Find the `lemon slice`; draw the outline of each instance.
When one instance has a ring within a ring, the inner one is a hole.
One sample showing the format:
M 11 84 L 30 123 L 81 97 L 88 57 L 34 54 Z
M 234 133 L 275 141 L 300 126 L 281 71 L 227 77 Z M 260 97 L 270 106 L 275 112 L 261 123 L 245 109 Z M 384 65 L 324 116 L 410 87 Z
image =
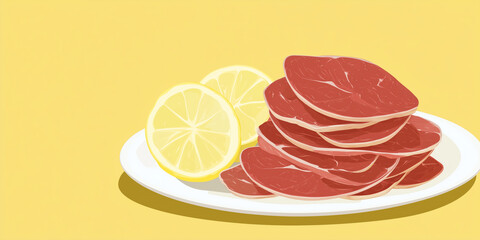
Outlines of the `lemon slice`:
M 225 98 L 203 85 L 191 83 L 175 86 L 159 98 L 149 116 L 146 128 L 146 136 L 148 147 L 160 166 L 167 172 L 180 179 L 188 181 L 206 181 L 216 178 L 220 172 L 230 166 L 238 156 L 240 145 L 240 127 L 239 122 L 232 107 Z
M 245 66 L 232 66 L 219 69 L 207 75 L 201 82 L 202 83 L 225 97 L 231 103 L 240 122 L 241 128 L 241 145 L 254 145 L 257 139 L 257 135 L 256 131 L 257 127 L 268 119 L 268 109 L 264 100 L 264 89 L 271 83 L 271 79 L 263 73 L 253 68 Z

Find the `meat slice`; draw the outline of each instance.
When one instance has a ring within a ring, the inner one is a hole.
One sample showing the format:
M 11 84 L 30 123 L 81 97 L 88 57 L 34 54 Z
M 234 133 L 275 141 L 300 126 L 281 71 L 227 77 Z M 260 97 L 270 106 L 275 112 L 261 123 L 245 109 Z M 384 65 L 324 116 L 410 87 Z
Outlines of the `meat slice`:
M 407 174 L 401 174 L 399 175 L 394 177 L 390 177 L 384 180 L 380 183 L 366 190 L 359 193 L 358 193 L 344 197 L 344 198 L 354 200 L 366 199 L 376 197 L 378 197 L 386 194 L 392 189 L 400 183 L 405 176 Z
M 265 101 L 270 111 L 276 118 L 289 123 L 295 124 L 315 132 L 327 132 L 363 128 L 375 124 L 375 122 L 353 122 L 335 119 L 317 112 L 306 105 L 301 101 L 297 97 L 291 89 L 285 77 L 273 82 L 266 88 L 264 93 L 265 97 Z
M 220 175 L 220 179 L 227 188 L 234 194 L 241 197 L 248 198 L 263 198 L 275 196 L 273 194 L 261 188 L 251 181 L 249 177 L 245 173 L 241 166 L 242 165 L 237 165 L 229 169 L 222 171 Z
M 393 137 L 405 125 L 410 116 L 390 119 L 380 122 L 369 122 L 357 123 L 334 119 L 314 111 L 300 101 L 292 91 L 285 78 L 282 78 L 269 85 L 265 90 L 265 100 L 270 110 L 270 114 L 280 120 L 300 126 L 312 131 L 318 132 L 320 136 L 330 143 L 336 146 L 349 148 L 356 147 L 363 147 L 377 145 L 387 141 Z
M 383 144 L 368 147 L 356 148 L 341 148 L 333 145 L 327 142 L 316 133 L 295 125 L 281 121 L 271 116 L 271 120 L 263 124 L 259 127 L 259 131 L 264 135 L 269 134 L 276 134 L 277 131 L 291 143 L 305 150 L 324 154 L 337 155 L 344 155 L 349 156 L 363 154 L 376 154 L 388 157 L 402 157 L 420 154 L 431 151 L 438 145 L 441 137 L 441 130 L 437 125 L 427 120 L 417 116 L 412 116 L 402 130 L 391 139 Z
M 418 186 L 423 184 L 435 178 L 442 172 L 444 168 L 442 164 L 432 157 L 430 156 L 417 167 L 408 173 L 404 179 L 395 187 L 398 188 L 410 188 Z
M 329 143 L 338 147 L 351 148 L 355 148 L 372 146 L 381 144 L 388 141 L 396 135 L 405 125 L 409 121 L 410 115 L 405 117 L 395 118 L 383 121 L 367 127 L 361 129 L 345 130 L 333 132 L 318 133 L 323 139 Z
M 266 152 L 258 147 L 252 147 L 244 150 L 241 154 L 240 160 L 243 168 L 250 179 L 256 184 L 269 192 L 286 197 L 307 200 L 316 200 L 340 197 L 357 193 L 365 190 L 383 181 L 394 168 L 397 164 L 398 160 L 385 161 L 375 164 L 381 165 L 388 173 L 378 178 L 375 182 L 368 184 L 355 186 L 340 184 L 329 180 L 317 174 L 305 169 L 303 169 L 280 157 Z
M 320 57 L 306 56 L 288 56 L 284 63 L 286 78 L 294 93 L 301 101 L 314 110 L 324 115 L 341 120 L 357 122 L 376 122 L 398 117 L 411 115 L 417 110 L 418 100 L 415 95 L 411 92 L 384 69 L 370 62 L 355 58 L 327 56 Z
M 277 131 L 258 131 L 258 146 L 268 153 L 280 156 L 303 168 L 310 170 L 326 177 L 324 174 L 329 174 L 329 170 L 339 171 L 343 171 L 357 173 L 363 172 L 369 169 L 380 156 L 372 154 L 368 154 L 349 156 L 342 156 L 330 155 L 312 152 L 305 150 L 294 145 L 287 140 Z
M 350 156 L 338 156 L 321 154 L 307 151 L 297 147 L 289 142 L 279 134 L 274 137 L 271 134 L 266 136 L 259 132 L 258 143 L 261 149 L 271 154 L 276 155 L 303 169 L 305 169 L 317 174 L 329 180 L 339 183 L 349 185 L 365 185 L 379 180 L 377 179 L 390 171 L 382 167 L 384 161 L 391 162 L 391 159 L 376 155 L 370 154 Z
M 429 156 L 432 152 L 432 151 L 429 152 L 405 157 L 401 157 L 397 166 L 392 172 L 389 177 L 389 178 L 393 177 L 409 172 L 417 167 L 425 161 Z

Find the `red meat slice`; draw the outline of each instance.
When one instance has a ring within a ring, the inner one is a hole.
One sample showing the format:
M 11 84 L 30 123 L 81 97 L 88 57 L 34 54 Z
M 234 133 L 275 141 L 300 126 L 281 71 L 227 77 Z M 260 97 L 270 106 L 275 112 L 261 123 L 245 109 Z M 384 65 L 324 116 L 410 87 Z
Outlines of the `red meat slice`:
M 405 174 L 401 174 L 399 175 L 394 177 L 390 177 L 384 180 L 380 183 L 364 191 L 348 196 L 347 196 L 343 198 L 354 200 L 366 199 L 376 197 L 378 197 L 386 194 L 392 189 L 400 183 L 405 176 Z
M 226 170 L 222 171 L 220 175 L 220 179 L 227 188 L 234 194 L 241 197 L 248 198 L 263 198 L 275 196 L 273 194 L 259 187 L 254 183 L 250 179 L 245 173 L 240 164 L 236 166 Z
M 287 140 L 277 131 L 264 131 L 267 129 L 263 128 L 258 133 L 258 146 L 268 153 L 280 156 L 303 168 L 310 170 L 326 177 L 324 174 L 328 174 L 330 170 L 358 173 L 368 170 L 380 156 L 372 154 L 368 154 L 349 156 L 342 156 L 330 155 L 312 152 L 305 150 L 294 145 Z
M 265 101 L 270 111 L 276 118 L 289 123 L 295 124 L 315 132 L 327 132 L 363 128 L 375 124 L 375 122 L 351 122 L 332 118 L 317 112 L 312 109 L 299 100 L 291 89 L 286 80 L 286 78 L 282 78 L 273 82 L 266 88 L 264 93 L 265 97 Z
M 396 135 L 405 125 L 409 121 L 410 115 L 405 117 L 395 118 L 383 121 L 367 127 L 360 129 L 347 130 L 332 132 L 318 133 L 323 139 L 329 143 L 338 147 L 351 148 L 355 148 L 372 146 L 381 144 L 388 141 Z
M 349 185 L 364 185 L 374 182 L 390 170 L 383 168 L 382 162 L 386 161 L 391 162 L 391 159 L 372 154 L 349 156 L 337 156 L 321 154 L 307 151 L 293 145 L 279 134 L 274 137 L 270 135 L 265 136 L 259 133 L 258 143 L 261 149 L 269 153 L 280 157 L 303 169 L 305 169 L 317 174 L 329 180 L 339 183 Z
M 361 122 L 381 121 L 393 118 L 411 115 L 415 112 L 418 105 L 418 98 L 391 75 L 380 67 L 367 61 L 355 58 L 326 56 L 322 57 L 304 56 L 290 56 L 285 59 L 284 66 L 287 80 L 296 96 L 304 103 L 315 111 L 330 117 L 346 121 Z
M 288 161 L 278 156 L 270 154 L 257 147 L 251 147 L 243 151 L 240 158 L 242 166 L 249 178 L 255 183 L 269 192 L 279 195 L 291 198 L 309 200 L 315 200 L 332 198 L 345 196 L 361 192 L 383 181 L 394 168 L 397 164 L 398 160 L 383 161 L 374 165 L 380 165 L 389 172 L 384 176 L 379 177 L 375 182 L 364 185 L 355 186 L 340 184 L 329 180 L 308 170 L 300 168 Z
M 387 141 L 393 137 L 405 125 L 409 118 L 409 116 L 399 118 L 395 118 L 376 123 L 374 122 L 368 122 L 358 123 L 339 120 L 325 116 L 311 109 L 299 100 L 292 91 L 285 78 L 283 78 L 274 82 L 267 87 L 265 91 L 265 99 L 272 115 L 277 119 L 300 126 L 312 131 L 318 132 L 323 139 L 335 146 L 350 148 L 377 145 Z
M 376 154 L 388 157 L 401 157 L 415 155 L 431 151 L 438 145 L 441 137 L 441 130 L 437 125 L 427 120 L 417 116 L 411 116 L 408 122 L 402 130 L 390 140 L 382 144 L 368 147 L 358 148 L 339 148 L 327 142 L 316 133 L 290 123 L 283 122 L 271 116 L 271 120 L 263 124 L 259 127 L 259 131 L 263 133 L 263 135 L 277 131 L 290 142 L 299 147 L 308 151 L 316 152 L 324 154 L 337 155 L 344 155 L 349 156 L 363 154 Z
M 433 179 L 437 176 L 442 172 L 444 168 L 442 164 L 432 157 L 430 156 L 423 162 L 417 167 L 408 173 L 404 179 L 395 187 L 398 188 L 410 188 L 418 186 L 427 182 Z
M 432 152 L 432 151 L 429 152 L 405 157 L 401 157 L 397 166 L 392 172 L 389 177 L 389 178 L 397 176 L 410 171 L 414 169 L 424 162 L 429 156 Z

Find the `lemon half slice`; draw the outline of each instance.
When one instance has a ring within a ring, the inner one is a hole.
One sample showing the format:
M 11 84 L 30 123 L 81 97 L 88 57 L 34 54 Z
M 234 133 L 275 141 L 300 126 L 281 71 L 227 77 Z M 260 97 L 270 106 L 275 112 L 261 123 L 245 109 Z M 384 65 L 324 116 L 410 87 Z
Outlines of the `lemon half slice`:
M 243 145 L 256 143 L 257 135 L 256 131 L 257 127 L 268 119 L 268 109 L 264 100 L 264 90 L 272 81 L 268 76 L 258 70 L 251 67 L 243 66 L 231 66 L 219 69 L 207 75 L 201 82 L 202 83 L 220 94 L 226 98 L 231 103 L 240 122 L 241 128 L 241 144 Z
M 203 85 L 191 83 L 175 86 L 159 98 L 149 116 L 146 128 L 146 137 L 148 146 L 152 154 L 162 168 L 172 175 L 180 179 L 190 181 L 206 181 L 216 178 L 220 172 L 231 165 L 238 155 L 241 141 L 239 121 L 231 105 L 225 98 Z

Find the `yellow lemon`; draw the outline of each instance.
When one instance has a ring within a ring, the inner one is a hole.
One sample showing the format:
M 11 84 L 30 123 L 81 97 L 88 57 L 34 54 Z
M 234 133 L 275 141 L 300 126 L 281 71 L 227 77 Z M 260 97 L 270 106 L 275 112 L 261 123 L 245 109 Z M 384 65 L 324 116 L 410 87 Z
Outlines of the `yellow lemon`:
M 146 137 L 148 146 L 152 154 L 162 168 L 172 175 L 180 179 L 190 181 L 206 181 L 216 178 L 221 171 L 227 168 L 234 162 L 238 155 L 240 146 L 240 126 L 239 121 L 231 104 L 222 96 L 207 87 L 199 84 L 190 83 L 175 86 L 159 98 L 149 116 L 146 128 Z
M 201 82 L 203 84 L 207 86 L 223 96 L 231 103 L 240 122 L 241 130 L 241 144 L 245 146 L 250 146 L 256 143 L 257 137 L 256 128 L 268 119 L 268 109 L 264 100 L 264 89 L 271 83 L 271 79 L 263 73 L 253 68 L 245 66 L 232 66 L 219 69 L 207 75 Z

